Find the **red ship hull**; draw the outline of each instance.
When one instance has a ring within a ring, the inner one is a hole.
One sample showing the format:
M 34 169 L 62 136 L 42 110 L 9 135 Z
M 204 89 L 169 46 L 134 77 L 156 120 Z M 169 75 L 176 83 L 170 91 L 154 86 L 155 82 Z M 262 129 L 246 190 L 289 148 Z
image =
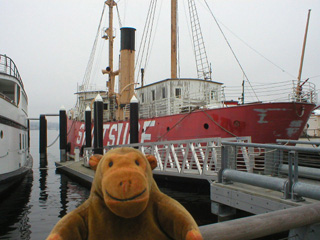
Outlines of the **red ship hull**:
M 232 107 L 200 110 L 197 110 L 190 113 L 172 115 L 139 120 L 139 138 L 140 142 L 150 142 L 204 138 L 219 137 L 223 138 L 236 137 L 251 137 L 252 142 L 257 143 L 275 143 L 277 139 L 291 139 L 295 140 L 299 138 L 315 106 L 314 104 L 290 102 L 284 102 L 282 103 L 263 103 L 240 105 Z M 129 121 L 118 121 L 114 122 L 104 122 L 103 129 L 104 146 L 128 144 L 130 140 L 130 126 Z M 71 154 L 73 154 L 75 146 L 81 148 L 85 143 L 85 123 L 80 121 L 68 120 L 68 141 L 71 145 Z

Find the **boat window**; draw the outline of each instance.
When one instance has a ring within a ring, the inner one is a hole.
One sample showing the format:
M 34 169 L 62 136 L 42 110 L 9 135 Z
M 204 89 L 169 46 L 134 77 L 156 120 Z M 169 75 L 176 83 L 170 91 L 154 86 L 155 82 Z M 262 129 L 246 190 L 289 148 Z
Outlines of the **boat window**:
M 217 92 L 215 90 L 211 90 L 210 96 L 211 100 L 218 100 Z
M 141 93 L 141 102 L 144 103 L 144 93 Z
M 108 103 L 104 103 L 104 110 L 108 110 Z
M 162 98 L 166 98 L 166 88 L 164 86 L 162 89 Z
M 175 91 L 175 97 L 177 98 L 181 98 L 181 88 L 176 88 Z
M 151 91 L 152 95 L 152 101 L 155 101 L 155 90 L 153 90 Z
M 0 80 L 0 97 L 1 97 L 10 102 L 14 102 L 15 98 L 14 99 L 15 93 L 15 83 L 10 81 L 2 80 Z
M 22 147 L 22 137 L 20 133 L 19 135 L 19 148 L 21 151 Z
M 17 85 L 17 89 L 16 96 L 17 94 L 16 103 L 18 106 L 20 102 L 20 94 L 21 90 L 20 92 L 20 87 L 21 86 Z

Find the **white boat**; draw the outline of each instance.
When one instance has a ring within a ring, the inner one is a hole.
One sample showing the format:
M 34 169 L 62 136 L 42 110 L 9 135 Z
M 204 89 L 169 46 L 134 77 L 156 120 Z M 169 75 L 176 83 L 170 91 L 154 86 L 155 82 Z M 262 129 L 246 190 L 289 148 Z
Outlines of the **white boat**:
M 5 55 L 0 55 L 0 194 L 4 193 L 8 189 L 23 178 L 32 168 L 32 158 L 29 152 L 28 99 L 18 70 L 13 60 Z

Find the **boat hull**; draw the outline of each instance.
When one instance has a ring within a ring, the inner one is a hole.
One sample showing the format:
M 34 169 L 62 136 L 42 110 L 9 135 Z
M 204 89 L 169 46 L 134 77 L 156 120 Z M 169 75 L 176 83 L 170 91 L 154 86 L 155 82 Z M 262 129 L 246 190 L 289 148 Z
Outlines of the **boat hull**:
M 17 182 L 22 179 L 31 168 L 32 166 L 32 159 L 29 153 L 29 140 L 28 117 L 28 100 L 27 95 L 24 89 L 23 83 L 18 70 L 14 62 L 9 57 L 0 54 L 0 133 L 0 194 L 4 193 L 8 189 Z
M 189 113 L 143 119 L 139 119 L 139 138 L 140 142 L 150 142 L 204 138 L 219 137 L 223 138 L 236 137 L 251 137 L 251 141 L 257 143 L 275 143 L 277 139 L 298 139 L 300 136 L 306 124 L 315 105 L 307 103 L 285 102 L 281 103 L 260 103 L 234 106 L 234 107 L 210 109 L 199 109 Z M 129 121 L 118 121 L 116 122 L 105 122 L 103 125 L 103 145 L 115 145 L 128 144 L 130 141 L 130 130 Z M 80 121 L 68 120 L 68 141 L 71 146 L 71 155 L 76 147 L 81 148 L 85 143 L 85 123 Z
M 0 175 L 0 195 L 2 195 L 4 194 L 16 184 L 20 182 L 26 175 L 26 174 L 32 170 L 33 162 L 31 155 L 30 154 L 25 163 L 26 164 L 22 166 L 16 170 L 7 173 L 1 174 Z

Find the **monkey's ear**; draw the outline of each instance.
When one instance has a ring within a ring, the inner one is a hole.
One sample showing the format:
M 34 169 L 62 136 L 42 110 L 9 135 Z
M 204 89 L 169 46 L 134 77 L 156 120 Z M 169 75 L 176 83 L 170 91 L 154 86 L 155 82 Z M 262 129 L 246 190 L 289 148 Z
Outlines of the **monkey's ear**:
M 152 170 L 156 168 L 157 166 L 157 158 L 156 160 L 155 156 L 151 155 L 145 155 L 150 165 Z
M 89 160 L 89 164 L 90 168 L 94 170 L 95 172 L 96 170 L 96 169 L 98 165 L 98 164 L 103 156 L 104 155 L 97 154 L 95 154 L 91 156 Z

